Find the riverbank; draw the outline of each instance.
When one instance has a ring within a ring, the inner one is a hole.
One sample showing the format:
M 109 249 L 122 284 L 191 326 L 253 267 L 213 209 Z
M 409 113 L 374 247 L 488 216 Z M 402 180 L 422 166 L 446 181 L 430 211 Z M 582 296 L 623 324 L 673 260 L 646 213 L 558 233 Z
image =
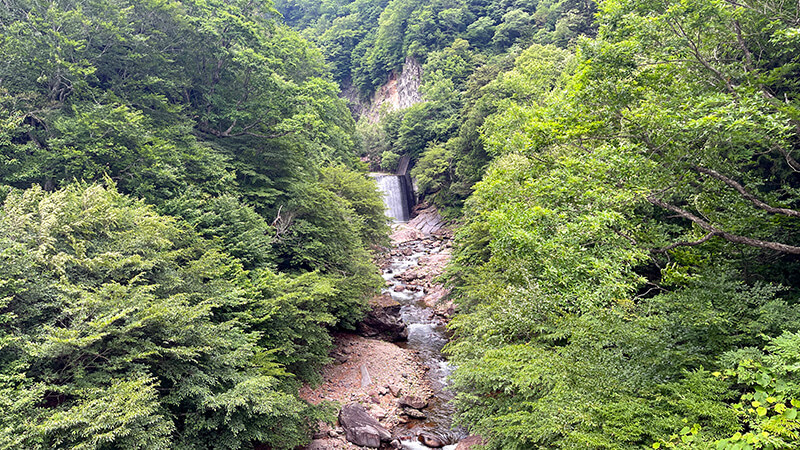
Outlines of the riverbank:
M 391 248 L 380 262 L 387 284 L 382 295 L 372 300 L 373 305 L 384 307 L 403 304 L 401 316 L 409 328 L 409 342 L 397 344 L 351 334 L 342 333 L 335 336 L 335 347 L 331 354 L 336 361 L 322 369 L 323 383 L 315 388 L 304 386 L 299 393 L 303 398 L 315 404 L 325 400 L 360 404 L 407 448 L 414 446 L 418 436 L 436 428 L 442 436 L 444 427 L 449 429 L 449 410 L 443 410 L 442 388 L 444 379 L 450 371 L 439 352 L 444 342 L 444 324 L 453 307 L 444 299 L 447 291 L 435 280 L 443 271 L 450 257 L 452 234 L 442 223 L 435 210 L 431 209 L 418 211 L 417 218 L 406 224 L 395 224 L 393 228 Z M 361 448 L 346 441 L 342 428 L 323 425 L 308 449 L 348 449 Z M 399 399 L 406 396 L 432 403 L 430 408 L 423 408 L 422 412 L 431 417 L 421 420 L 408 416 L 409 409 L 401 407 Z M 448 440 L 453 441 L 460 435 L 454 434 Z

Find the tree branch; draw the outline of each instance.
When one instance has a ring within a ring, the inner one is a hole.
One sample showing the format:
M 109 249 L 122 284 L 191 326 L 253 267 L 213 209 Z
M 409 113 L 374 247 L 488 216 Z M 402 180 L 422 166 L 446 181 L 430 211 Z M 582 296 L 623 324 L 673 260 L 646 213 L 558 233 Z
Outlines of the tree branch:
M 711 169 L 700 167 L 694 167 L 695 170 L 701 173 L 708 175 L 721 181 L 741 194 L 745 198 L 753 203 L 757 207 L 771 213 L 788 215 L 794 217 L 800 217 L 800 211 L 784 208 L 779 208 L 773 207 L 759 199 L 750 193 L 739 183 Z
M 694 241 L 682 241 L 676 242 L 660 249 L 653 250 L 653 252 L 660 253 L 664 253 L 680 246 L 696 246 L 701 244 L 707 241 L 718 233 L 714 232 L 708 232 L 705 236 L 698 240 Z
M 793 158 L 789 152 L 785 150 L 782 146 L 777 145 L 773 146 L 781 153 L 789 167 L 795 172 L 800 172 L 800 162 Z
M 673 26 L 672 22 L 669 23 L 670 27 L 680 36 L 686 39 L 690 49 L 694 55 L 696 60 L 704 67 L 715 75 L 718 79 L 724 83 L 727 91 L 735 96 L 737 96 L 735 89 L 728 79 L 718 70 L 705 60 L 702 55 L 698 46 L 686 32 L 680 23 L 676 21 Z
M 769 241 L 765 241 L 746 237 L 726 232 L 715 227 L 706 221 L 689 212 L 678 207 L 667 203 L 651 195 L 646 198 L 650 203 L 676 213 L 680 217 L 687 219 L 691 221 L 706 231 L 713 234 L 709 238 L 715 235 L 721 237 L 730 242 L 737 243 L 759 248 L 771 250 L 783 253 L 800 254 L 800 247 Z

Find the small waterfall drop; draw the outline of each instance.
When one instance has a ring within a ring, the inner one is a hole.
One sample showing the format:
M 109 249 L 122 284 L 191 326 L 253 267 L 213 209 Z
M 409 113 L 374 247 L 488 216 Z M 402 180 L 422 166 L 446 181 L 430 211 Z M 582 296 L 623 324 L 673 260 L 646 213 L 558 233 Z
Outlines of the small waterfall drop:
M 381 174 L 376 173 L 370 174 L 376 181 L 380 190 L 383 194 L 384 203 L 386 206 L 386 212 L 387 216 L 392 217 L 395 222 L 406 223 L 410 218 L 410 211 L 413 200 L 413 194 L 410 188 L 410 183 L 407 175 L 401 175 Z

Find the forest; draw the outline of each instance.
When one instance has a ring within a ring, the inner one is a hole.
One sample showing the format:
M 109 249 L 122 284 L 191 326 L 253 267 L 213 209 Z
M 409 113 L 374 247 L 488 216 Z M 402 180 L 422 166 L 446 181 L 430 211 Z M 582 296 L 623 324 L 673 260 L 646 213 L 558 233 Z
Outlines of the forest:
M 0 8 L 0 449 L 299 448 L 310 441 L 318 421 L 334 421 L 339 404 L 309 404 L 297 394 L 302 383 L 318 383 L 336 332 L 354 329 L 382 284 L 374 255 L 388 244 L 389 223 L 380 194 L 367 171 L 393 171 L 401 157 L 409 156 L 419 201 L 435 205 L 456 229 L 454 253 L 443 279 L 456 306 L 445 351 L 455 369 L 450 381 L 458 426 L 484 438 L 486 449 L 799 449 L 800 443 L 800 4 L 771 0 L 136 0 L 3 0 Z M 420 102 L 371 117 L 353 113 L 413 62 L 421 67 Z

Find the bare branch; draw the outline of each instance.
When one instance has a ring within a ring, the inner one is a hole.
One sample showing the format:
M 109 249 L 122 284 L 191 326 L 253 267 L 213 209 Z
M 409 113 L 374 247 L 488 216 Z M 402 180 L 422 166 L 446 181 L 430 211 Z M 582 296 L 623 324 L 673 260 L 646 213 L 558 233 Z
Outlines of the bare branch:
M 779 208 L 773 207 L 757 198 L 746 190 L 741 184 L 711 169 L 700 167 L 694 167 L 695 170 L 701 173 L 708 175 L 721 181 L 738 192 L 745 198 L 753 203 L 757 207 L 771 213 L 788 215 L 794 217 L 800 217 L 800 211 L 784 208 Z
M 774 148 L 780 152 L 791 169 L 795 172 L 800 172 L 800 162 L 793 158 L 790 153 L 781 146 L 775 144 Z
M 654 252 L 659 253 L 664 253 L 680 246 L 697 246 L 707 241 L 718 234 L 715 232 L 708 232 L 705 236 L 698 240 L 694 241 L 682 241 L 676 242 L 665 247 L 660 249 L 653 250 Z
M 737 243 L 759 248 L 771 250 L 783 253 L 800 254 L 800 247 L 793 246 L 776 242 L 759 240 L 729 233 L 715 227 L 708 222 L 685 210 L 673 205 L 667 203 L 651 195 L 646 198 L 650 203 L 676 213 L 680 217 L 687 219 L 691 221 L 706 231 L 722 238 L 730 242 Z

